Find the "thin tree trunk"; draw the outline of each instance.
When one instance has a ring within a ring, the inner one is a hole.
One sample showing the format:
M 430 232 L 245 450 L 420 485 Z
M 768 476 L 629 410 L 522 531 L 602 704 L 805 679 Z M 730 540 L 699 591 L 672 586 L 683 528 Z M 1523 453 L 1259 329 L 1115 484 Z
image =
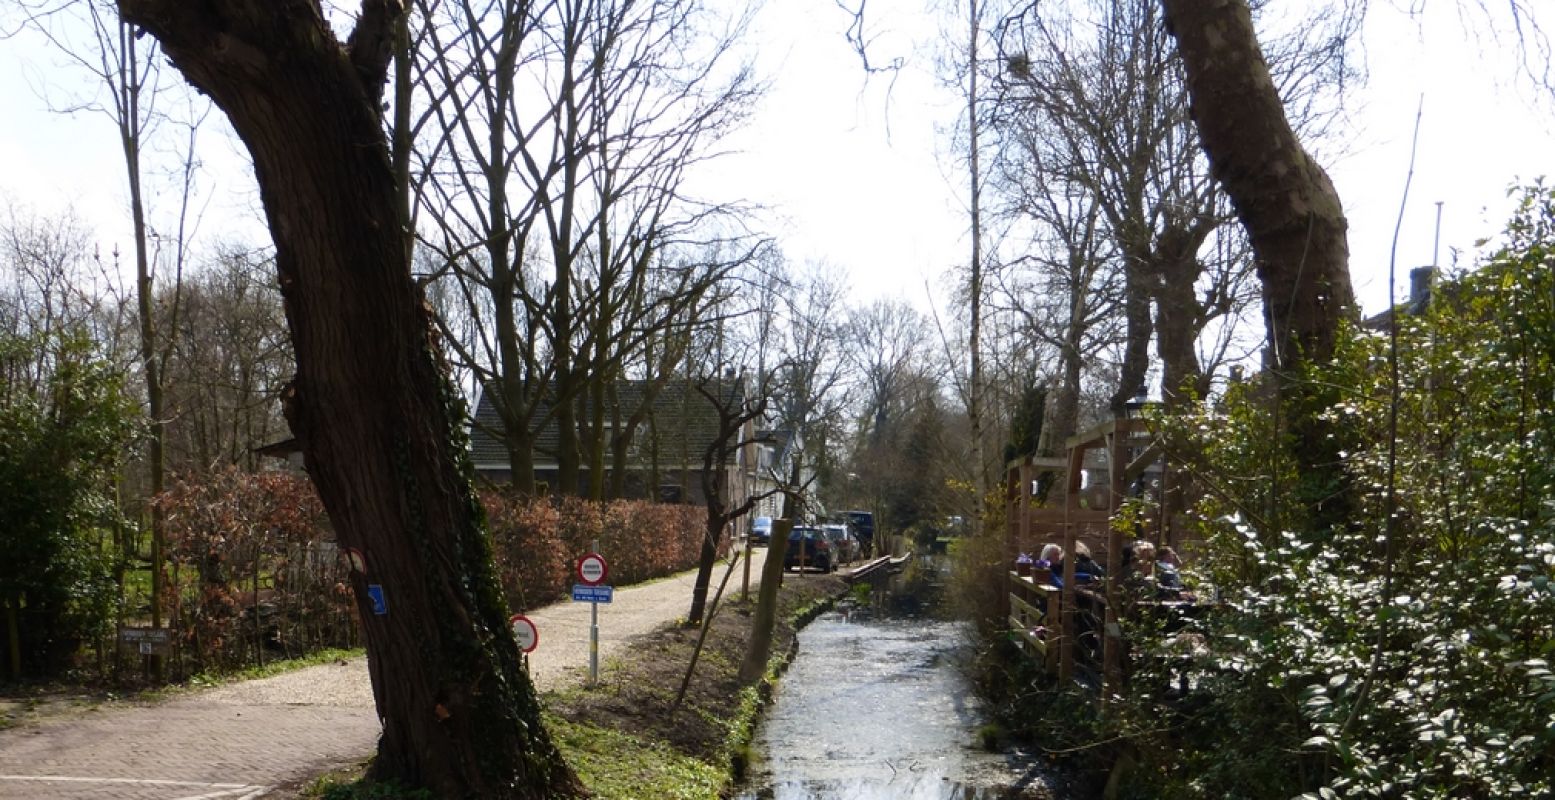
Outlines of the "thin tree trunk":
M 606 410 L 606 384 L 612 381 L 607 377 L 608 371 L 604 368 L 605 356 L 605 345 L 601 336 L 596 348 L 596 359 L 589 388 L 589 438 L 587 442 L 588 462 L 588 498 L 601 503 L 605 498 L 605 453 L 607 442 L 607 434 L 605 426 Z
M 468 456 L 461 447 L 463 414 L 434 344 L 428 312 L 409 272 L 393 170 L 378 108 L 401 5 L 383 0 L 366 0 L 351 39 L 342 47 L 316 4 L 226 0 L 119 0 L 125 15 L 151 32 L 184 75 L 223 109 L 251 153 L 276 251 L 277 267 L 296 354 L 297 374 L 287 397 L 287 415 L 342 547 L 359 550 L 367 568 L 352 579 L 366 639 L 375 700 L 384 725 L 372 774 L 427 788 L 439 797 L 565 797 L 577 794 L 576 784 L 544 730 L 532 685 L 522 670 L 469 480 Z
M 970 359 L 967 403 L 971 437 L 972 457 L 978 491 L 978 513 L 973 515 L 974 529 L 981 530 L 981 505 L 990 490 L 990 479 L 984 457 L 981 339 L 983 283 L 980 147 L 979 139 L 980 125 L 977 115 L 978 65 L 978 41 L 980 34 L 979 0 L 968 0 L 969 23 L 967 113 L 969 140 L 968 146 L 970 181 L 970 215 L 972 244 L 969 286 L 969 342 Z
M 705 618 L 700 621 L 699 634 L 686 670 L 674 701 L 668 713 L 672 717 L 682 704 L 705 644 L 705 640 L 719 608 L 719 603 L 736 566 L 740 560 L 740 553 L 735 552 L 728 565 L 712 602 L 712 606 Z
M 121 42 L 116 89 L 121 93 L 119 127 L 129 190 L 136 264 L 136 290 L 140 337 L 140 352 L 147 393 L 148 418 L 147 461 L 150 496 L 154 498 L 162 493 L 165 483 L 165 457 L 166 423 L 160 363 L 157 357 L 154 295 L 140 166 L 141 145 L 140 76 L 135 37 L 128 22 L 121 22 L 118 26 Z M 164 583 L 162 568 L 165 545 L 165 527 L 162 510 L 153 503 L 150 508 L 151 544 L 151 589 L 150 608 L 152 627 L 162 627 Z M 163 667 L 161 655 L 152 655 L 150 659 L 153 679 L 161 680 Z
M 687 618 L 689 624 L 699 624 L 703 618 L 710 581 L 717 554 L 716 549 L 726 524 L 724 512 L 723 500 L 709 496 L 706 500 L 706 517 L 704 527 L 704 534 L 699 553 L 697 577 L 694 582 L 691 606 Z M 715 483 L 722 484 L 721 478 Z
M 786 518 L 773 520 L 770 542 L 762 572 L 757 604 L 753 617 L 749 644 L 738 675 L 739 681 L 743 684 L 753 683 L 765 674 L 767 663 L 770 657 L 772 636 L 776 621 L 777 597 L 783 575 L 783 564 L 792 522 Z
M 509 426 L 506 438 L 510 468 L 510 484 L 513 491 L 524 497 L 533 496 L 536 490 L 532 439 L 527 427 Z

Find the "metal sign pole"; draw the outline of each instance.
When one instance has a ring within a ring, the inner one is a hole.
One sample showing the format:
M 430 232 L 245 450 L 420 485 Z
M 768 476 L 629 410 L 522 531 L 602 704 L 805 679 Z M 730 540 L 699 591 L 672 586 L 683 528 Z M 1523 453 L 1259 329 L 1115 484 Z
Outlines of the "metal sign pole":
M 598 682 L 598 657 L 599 643 L 598 610 L 599 604 L 596 600 L 590 602 L 591 610 L 590 643 L 589 674 L 589 686 L 595 686 Z M 593 542 L 592 552 L 599 553 L 599 542 L 596 538 Z

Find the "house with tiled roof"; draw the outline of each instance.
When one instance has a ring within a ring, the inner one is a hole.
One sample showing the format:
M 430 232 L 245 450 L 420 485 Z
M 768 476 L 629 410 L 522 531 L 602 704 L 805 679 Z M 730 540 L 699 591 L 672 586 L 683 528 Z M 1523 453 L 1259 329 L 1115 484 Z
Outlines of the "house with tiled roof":
M 647 412 L 631 433 L 623 484 L 625 497 L 705 504 L 708 481 L 704 471 L 708 451 L 716 447 L 721 425 L 720 409 L 691 381 L 675 380 L 656 386 L 640 380 L 621 380 L 612 388 L 613 406 L 603 414 L 607 429 L 616 424 L 627 424 L 634 410 L 646 408 Z M 762 466 L 775 463 L 772 441 L 765 439 L 753 421 L 747 421 L 716 461 L 712 469 L 721 471 L 728 503 L 738 504 L 765 485 Z M 509 481 L 512 473 L 507 447 L 502 439 L 503 424 L 490 397 L 483 391 L 478 399 L 471 432 L 471 457 L 478 476 L 497 484 Z M 533 464 L 536 484 L 553 488 L 557 485 L 559 431 L 548 406 L 541 405 L 532 417 L 540 422 L 534 431 Z M 724 398 L 720 404 L 730 408 L 744 401 L 745 385 L 740 381 L 728 378 L 711 386 L 714 395 Z M 593 416 L 588 401 L 582 401 L 577 418 L 587 420 Z M 588 467 L 584 464 L 579 481 L 586 484 Z M 603 434 L 613 438 L 613 428 Z

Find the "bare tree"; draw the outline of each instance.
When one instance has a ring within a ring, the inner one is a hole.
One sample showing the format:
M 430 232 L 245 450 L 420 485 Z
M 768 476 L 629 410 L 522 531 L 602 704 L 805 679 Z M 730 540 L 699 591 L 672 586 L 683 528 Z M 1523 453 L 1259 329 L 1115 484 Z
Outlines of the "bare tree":
M 176 319 L 178 291 L 191 237 L 190 216 L 196 162 L 194 142 L 208 106 L 184 93 L 173 99 L 162 75 L 156 42 L 142 40 L 112 2 L 105 0 L 25 0 L 22 4 L 28 26 L 45 37 L 76 68 L 93 78 L 93 89 L 83 98 L 72 98 L 56 109 L 65 113 L 89 111 L 101 114 L 114 124 L 123 158 L 129 204 L 135 272 L 135 305 L 139 328 L 139 364 L 144 383 L 150 434 L 147 438 L 148 496 L 159 495 L 165 484 L 167 410 L 163 374 L 170 350 L 158 331 L 157 286 L 159 267 L 168 269 L 172 301 L 166 312 Z M 150 221 L 147 154 L 157 130 L 182 127 L 188 139 L 173 146 L 178 155 L 176 211 L 162 231 L 154 230 Z M 150 506 L 152 583 L 151 616 L 154 627 L 162 624 L 164 526 L 159 507 Z M 172 103 L 187 106 L 181 125 L 175 125 L 162 106 Z M 160 673 L 160 656 L 152 656 L 153 669 Z
M 861 426 L 866 432 L 866 438 L 873 440 L 883 436 L 904 402 L 903 391 L 904 385 L 915 369 L 922 350 L 921 334 L 926 324 L 922 314 L 904 301 L 878 300 L 851 313 L 844 332 L 846 347 L 844 356 L 861 391 Z
M 1145 391 L 1149 341 L 1154 337 L 1163 366 L 1163 393 L 1170 406 L 1204 394 L 1208 387 L 1196 346 L 1201 333 L 1215 316 L 1232 313 L 1247 261 L 1234 252 L 1204 246 L 1231 217 L 1195 142 L 1178 58 L 1162 28 L 1155 0 L 1104 0 L 1088 7 L 1052 10 L 1032 6 L 1004 23 L 1002 45 L 1006 51 L 998 120 L 1019 147 L 1000 151 L 1012 157 L 1006 173 L 1036 169 L 1035 180 L 1057 182 L 1091 196 L 1105 235 L 1114 242 L 1123 274 L 1123 307 L 1127 328 L 1120 382 L 1112 398 L 1113 413 L 1120 413 L 1125 400 Z M 1207 259 L 1224 253 L 1240 269 L 1206 265 Z M 1207 277 L 1232 281 L 1203 286 Z M 1201 288 L 1209 302 L 1198 299 Z
M 50 216 L 7 202 L 0 224 L 0 330 L 19 337 L 36 335 L 47 339 L 63 327 L 84 327 L 92 325 L 102 312 L 98 293 L 92 289 L 93 271 L 88 231 L 72 211 Z M 35 373 L 22 381 L 29 386 L 39 385 Z M 110 336 L 102 335 L 98 341 L 111 342 Z M 39 364 L 31 369 L 42 369 L 45 365 Z
M 258 468 L 258 449 L 279 439 L 285 423 L 280 412 L 280 396 L 293 362 L 280 295 L 268 278 L 275 268 L 267 254 L 231 245 L 223 246 L 212 260 L 183 280 L 179 316 L 161 326 L 171 352 L 164 375 L 169 413 L 167 452 L 171 469 L 187 472 L 203 472 L 234 464 L 250 470 Z M 172 303 L 168 291 L 159 292 L 160 308 Z
M 775 414 L 780 426 L 801 446 L 791 449 L 790 474 L 786 483 L 796 488 L 811 482 L 806 476 L 814 474 L 821 485 L 833 483 L 828 438 L 840 431 L 845 414 L 845 376 L 841 348 L 843 286 L 824 264 L 811 263 L 794 278 L 789 293 L 781 298 L 780 329 L 783 342 L 774 380 L 782 399 Z M 795 490 L 785 495 L 784 517 L 793 520 L 805 519 L 807 493 Z
M 533 488 L 534 431 L 549 423 L 557 429 L 558 488 L 569 493 L 584 492 L 580 477 L 587 469 L 591 497 L 604 495 L 610 389 L 628 361 L 679 319 L 699 295 L 761 247 L 729 223 L 734 206 L 701 203 L 684 192 L 686 170 L 712 155 L 717 138 L 744 120 L 761 88 L 744 64 L 734 64 L 733 46 L 746 27 L 740 16 L 718 29 L 718 18 L 693 15 L 697 4 L 684 0 L 599 5 L 581 0 L 540 4 L 509 2 L 487 11 L 472 2 L 424 2 L 416 81 L 438 124 L 418 131 L 418 207 L 428 213 L 424 240 L 438 255 L 433 274 L 455 281 L 477 319 L 478 340 L 458 351 L 462 363 L 476 373 L 503 421 L 516 486 Z
M 1095 195 L 1040 168 L 1042 152 L 1032 149 L 1026 159 L 1015 159 L 1013 170 L 1002 177 L 1001 186 L 1013 202 L 1010 213 L 1022 216 L 1021 227 L 1030 231 L 1025 252 L 999 273 L 996 283 L 1002 314 L 1013 318 L 1013 334 L 1005 340 L 1015 352 L 1056 354 L 1057 368 L 1051 376 L 1056 386 L 1040 449 L 1052 454 L 1061 451 L 1065 442 L 1080 427 L 1082 394 L 1088 370 L 1093 372 L 1101 353 L 1123 341 L 1118 317 L 1123 295 L 1123 271 L 1117 267 L 1116 245 L 1106 231 Z M 1038 373 L 1038 360 L 1021 368 L 1027 374 Z M 1034 380 L 1028 376 L 1014 385 Z
M 690 625 L 702 623 L 707 607 L 707 597 L 719 544 L 723 536 L 732 530 L 734 522 L 750 512 L 759 502 L 777 493 L 776 489 L 753 493 L 743 492 L 731 471 L 745 469 L 750 462 L 750 453 L 757 443 L 771 443 L 772 439 L 758 431 L 756 423 L 765 417 L 772 387 L 748 383 L 748 373 L 731 377 L 714 373 L 694 381 L 693 389 L 711 408 L 716 420 L 713 435 L 702 454 L 701 477 L 706 505 L 705 533 L 699 555 L 698 570 L 687 620 Z
M 969 187 L 968 208 L 971 241 L 968 268 L 968 347 L 969 366 L 965 393 L 971 433 L 972 462 L 979 496 L 987 496 L 991 486 L 984 444 L 985 412 L 982 335 L 985 269 L 983 198 L 985 176 L 982 167 L 981 137 L 984 122 L 979 107 L 980 96 L 979 81 L 981 69 L 979 50 L 984 37 L 983 20 L 987 10 L 987 0 L 966 0 L 966 29 L 965 47 L 964 96 L 966 107 L 966 161 Z

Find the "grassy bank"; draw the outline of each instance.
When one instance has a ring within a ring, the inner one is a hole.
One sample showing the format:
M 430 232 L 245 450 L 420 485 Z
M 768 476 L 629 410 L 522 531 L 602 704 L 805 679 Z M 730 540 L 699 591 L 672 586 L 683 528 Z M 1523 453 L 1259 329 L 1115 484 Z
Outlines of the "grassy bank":
M 718 611 L 685 696 L 679 708 L 672 708 L 698 637 L 698 629 L 671 625 L 635 640 L 623 655 L 605 661 L 599 686 L 547 693 L 542 696 L 547 724 L 565 756 L 594 797 L 604 800 L 715 800 L 742 776 L 754 727 L 773 686 L 797 648 L 796 632 L 846 592 L 847 587 L 836 575 L 787 575 L 780 593 L 778 620 L 773 637 L 773 653 L 765 678 L 756 685 L 740 684 L 737 675 L 749 638 L 754 600 L 743 603 L 735 594 Z M 352 783 L 358 774 L 336 774 L 319 780 L 301 793 L 305 796 L 342 800 L 361 798 L 415 798 L 419 793 Z
M 752 606 L 734 599 L 719 610 L 681 707 L 671 711 L 699 632 L 694 628 L 669 627 L 637 641 L 625 657 L 614 659 L 603 669 L 599 687 L 546 694 L 547 719 L 567 758 L 596 797 L 614 800 L 713 799 L 742 775 L 755 723 L 776 679 L 795 651 L 797 630 L 827 607 L 847 587 L 835 576 L 788 576 L 781 591 L 779 617 L 766 678 L 759 685 L 741 685 L 737 676 L 749 636 Z

